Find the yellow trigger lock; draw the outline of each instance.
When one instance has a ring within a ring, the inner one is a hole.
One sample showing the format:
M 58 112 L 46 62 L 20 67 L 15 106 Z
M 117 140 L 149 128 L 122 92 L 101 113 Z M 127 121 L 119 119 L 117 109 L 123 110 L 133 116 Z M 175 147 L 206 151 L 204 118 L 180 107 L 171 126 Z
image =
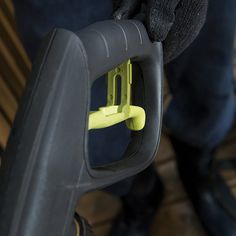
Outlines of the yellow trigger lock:
M 132 74 L 132 65 L 130 59 L 108 73 L 108 80 L 107 103 L 107 107 L 100 107 L 98 111 L 91 111 L 89 117 L 89 129 L 99 129 L 109 127 L 119 123 L 125 121 L 127 126 L 131 130 L 136 131 L 140 130 L 144 128 L 146 115 L 144 109 L 140 107 L 131 105 L 131 96 Z M 119 105 L 117 104 L 118 86 L 119 81 L 120 79 L 121 86 L 120 91 L 120 96 L 121 96 Z

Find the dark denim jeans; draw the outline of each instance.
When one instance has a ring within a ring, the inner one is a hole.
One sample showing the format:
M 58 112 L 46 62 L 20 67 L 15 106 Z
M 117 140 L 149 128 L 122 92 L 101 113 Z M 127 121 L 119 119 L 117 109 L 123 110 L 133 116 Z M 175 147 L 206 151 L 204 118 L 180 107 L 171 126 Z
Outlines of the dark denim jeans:
M 178 58 L 166 66 L 166 72 L 173 99 L 164 117 L 165 124 L 177 138 L 195 146 L 212 148 L 216 146 L 224 137 L 232 125 L 234 119 L 235 103 L 233 73 L 233 46 L 236 21 L 236 0 L 210 0 L 209 3 L 208 15 L 206 23 L 200 34 L 191 46 Z

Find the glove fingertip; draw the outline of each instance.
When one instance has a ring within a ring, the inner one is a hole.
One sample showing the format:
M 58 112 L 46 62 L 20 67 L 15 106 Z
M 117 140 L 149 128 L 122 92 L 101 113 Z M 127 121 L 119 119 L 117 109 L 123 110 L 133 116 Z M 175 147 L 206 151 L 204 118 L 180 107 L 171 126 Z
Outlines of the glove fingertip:
M 128 11 L 123 11 L 119 9 L 113 13 L 113 18 L 117 20 L 128 19 L 129 17 L 128 13 L 126 12 Z
M 117 20 L 121 20 L 122 16 L 119 12 L 114 12 L 113 14 L 113 18 Z

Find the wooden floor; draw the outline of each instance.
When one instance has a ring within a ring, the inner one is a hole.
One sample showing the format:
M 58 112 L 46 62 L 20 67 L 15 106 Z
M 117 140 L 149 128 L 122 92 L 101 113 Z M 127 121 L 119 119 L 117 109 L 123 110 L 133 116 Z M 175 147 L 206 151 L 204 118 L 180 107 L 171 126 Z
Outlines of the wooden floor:
M 161 176 L 166 188 L 164 201 L 161 207 L 157 213 L 152 226 L 151 233 L 152 236 L 205 236 L 204 232 L 195 214 L 179 179 L 176 169 L 175 157 L 168 139 L 165 135 L 162 135 L 160 148 L 155 162 L 157 170 Z M 120 200 L 103 192 L 97 191 L 98 192 L 89 193 L 81 199 L 78 205 L 78 212 L 87 218 L 93 227 L 96 236 L 105 236 L 107 235 L 114 218 L 121 208 Z M 222 144 L 217 153 L 217 158 L 222 159 L 234 157 L 236 152 L 236 128 Z M 236 170 L 229 169 L 223 171 L 222 174 L 225 177 L 233 192 L 236 193 Z

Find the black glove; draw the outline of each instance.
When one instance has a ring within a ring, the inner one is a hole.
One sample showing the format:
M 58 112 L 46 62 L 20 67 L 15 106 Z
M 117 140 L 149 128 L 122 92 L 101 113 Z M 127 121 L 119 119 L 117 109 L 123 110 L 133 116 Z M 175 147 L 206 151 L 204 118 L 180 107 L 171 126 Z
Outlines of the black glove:
M 164 63 L 167 63 L 176 57 L 188 47 L 196 37 L 200 31 L 205 21 L 207 10 L 208 0 L 113 0 L 114 6 L 114 19 L 120 19 L 141 18 L 144 22 L 149 34 L 149 37 L 154 41 L 159 41 L 163 42 L 164 58 Z

